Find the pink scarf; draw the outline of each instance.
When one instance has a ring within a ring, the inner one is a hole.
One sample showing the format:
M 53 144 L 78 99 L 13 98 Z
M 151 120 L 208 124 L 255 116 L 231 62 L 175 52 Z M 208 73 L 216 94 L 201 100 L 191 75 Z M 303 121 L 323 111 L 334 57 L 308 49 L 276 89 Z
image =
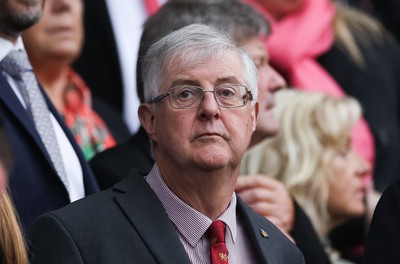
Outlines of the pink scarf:
M 270 54 L 271 64 L 284 74 L 290 86 L 307 91 L 318 91 L 326 93 L 336 97 L 340 97 L 345 95 L 344 91 L 333 78 L 316 60 L 317 57 L 331 48 L 334 42 L 333 22 L 336 12 L 335 6 L 328 0 L 306 0 L 302 9 L 298 12 L 289 15 L 278 21 L 274 21 L 264 8 L 254 2 L 256 0 L 247 0 L 266 16 L 271 23 L 272 29 L 272 34 L 267 40 L 266 44 Z M 353 149 L 373 165 L 375 156 L 375 148 L 372 134 L 365 120 L 362 118 L 356 125 L 353 132 Z
M 160 7 L 161 4 L 159 4 L 158 0 L 144 0 L 144 2 L 148 15 L 149 16 L 150 16 L 157 12 L 157 11 Z

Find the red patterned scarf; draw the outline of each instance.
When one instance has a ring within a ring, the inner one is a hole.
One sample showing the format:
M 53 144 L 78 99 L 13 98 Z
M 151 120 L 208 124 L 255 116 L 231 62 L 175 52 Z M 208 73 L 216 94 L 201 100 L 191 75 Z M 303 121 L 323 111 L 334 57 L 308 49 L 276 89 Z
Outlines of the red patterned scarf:
M 86 159 L 89 160 L 96 154 L 108 148 L 115 146 L 116 142 L 101 118 L 96 114 L 92 108 L 91 97 L 90 91 L 83 79 L 71 69 L 70 70 L 68 76 L 68 85 L 64 95 L 65 105 L 63 116 L 66 124 L 73 134 L 78 144 L 81 148 Z

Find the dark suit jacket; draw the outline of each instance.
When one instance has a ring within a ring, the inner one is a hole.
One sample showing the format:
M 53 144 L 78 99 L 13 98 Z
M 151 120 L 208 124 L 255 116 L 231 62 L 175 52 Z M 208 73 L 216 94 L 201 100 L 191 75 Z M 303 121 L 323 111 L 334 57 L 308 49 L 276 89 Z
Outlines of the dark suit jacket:
M 374 214 L 366 240 L 365 247 L 364 264 L 386 263 L 400 263 L 400 180 L 398 180 L 390 185 L 383 193 L 375 210 Z
M 84 22 L 85 32 L 85 40 L 80 57 L 75 63 L 74 67 L 87 83 L 90 88 L 94 98 L 98 98 L 109 104 L 122 116 L 123 108 L 123 87 L 122 76 L 117 48 L 109 14 L 107 8 L 105 0 L 85 0 Z
M 14 167 L 10 175 L 9 182 L 10 190 L 24 230 L 28 234 L 32 223 L 37 217 L 46 212 L 57 209 L 69 203 L 69 196 L 63 184 L 59 178 L 56 171 L 35 127 L 32 119 L 23 107 L 2 73 L 0 71 L 0 116 L 5 130 L 10 139 L 13 150 L 14 161 Z M 86 194 L 90 194 L 99 190 L 97 183 L 91 170 L 84 158 L 79 147 L 76 143 L 68 129 L 47 97 L 42 90 L 49 108 L 63 129 L 78 156 L 83 172 L 83 176 Z
M 54 212 L 49 213 L 40 218 L 34 226 L 31 239 L 33 244 L 32 263 L 48 264 L 79 263 L 93 264 L 154 263 L 191 263 L 179 239 L 175 228 L 169 218 L 162 204 L 150 187 L 138 173 L 133 172 L 130 176 L 110 189 L 83 199 Z M 301 251 L 281 233 L 278 229 L 262 216 L 256 214 L 238 198 L 237 217 L 241 217 L 246 228 L 254 250 L 257 254 L 258 263 L 305 263 Z M 269 238 L 264 238 L 260 232 L 260 228 L 268 232 Z
M 295 220 L 294 225 L 290 234 L 296 243 L 297 247 L 301 250 L 303 254 L 307 264 L 331 264 L 331 262 L 323 247 L 319 238 L 309 218 L 303 210 L 297 203 L 293 198 L 295 209 Z
M 104 151 L 95 156 L 90 162 L 92 168 L 102 190 L 109 188 L 119 181 L 125 178 L 132 169 L 146 172 L 150 171 L 154 164 L 154 160 L 150 154 L 150 148 L 149 139 L 145 130 L 141 127 L 137 134 L 131 138 L 129 142 Z M 308 264 L 329 264 L 330 261 L 324 250 L 316 233 L 309 219 L 302 209 L 295 202 L 295 223 L 291 234 L 296 242 L 297 246 L 301 249 Z

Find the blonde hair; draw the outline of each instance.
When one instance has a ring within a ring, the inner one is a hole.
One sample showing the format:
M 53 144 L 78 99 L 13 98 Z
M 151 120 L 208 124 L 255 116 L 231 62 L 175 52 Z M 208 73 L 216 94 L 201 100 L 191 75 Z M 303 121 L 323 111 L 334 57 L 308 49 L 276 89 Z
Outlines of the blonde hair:
M 305 92 L 291 89 L 279 91 L 276 95 L 276 114 L 280 123 L 280 131 L 275 137 L 266 139 L 248 150 L 245 154 L 241 168 L 241 174 L 263 174 L 281 180 L 310 218 L 316 230 L 322 238 L 325 234 L 330 224 L 330 219 L 327 209 L 329 193 L 330 169 L 331 163 L 336 154 L 348 144 L 348 137 L 355 123 L 359 119 L 361 112 L 360 106 L 356 100 L 350 97 L 334 98 L 321 93 Z
M 369 15 L 354 8 L 344 5 L 339 2 L 334 1 L 337 10 L 334 22 L 334 28 L 335 40 L 338 47 L 348 54 L 353 61 L 360 67 L 365 67 L 364 60 L 362 53 L 362 48 L 367 49 L 374 45 L 378 44 L 384 41 L 394 41 L 394 37 L 389 32 L 380 22 Z
M 8 192 L 4 192 L 0 193 L 0 245 L 3 252 L 3 264 L 27 264 L 28 260 L 27 251 L 25 241 L 21 231 L 19 221 L 14 208 L 12 200 Z

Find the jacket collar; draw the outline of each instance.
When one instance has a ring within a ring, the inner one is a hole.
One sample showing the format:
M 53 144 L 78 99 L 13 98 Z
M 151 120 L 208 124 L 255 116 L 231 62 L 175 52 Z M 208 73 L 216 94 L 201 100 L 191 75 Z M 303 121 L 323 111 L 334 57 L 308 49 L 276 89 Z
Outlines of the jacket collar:
M 180 241 L 174 227 L 161 203 L 151 188 L 143 178 L 145 174 L 140 175 L 138 172 L 133 171 L 127 178 L 114 186 L 115 197 L 117 202 L 135 228 L 139 233 L 150 250 L 160 263 L 191 263 L 183 246 Z M 258 257 L 259 263 L 278 263 L 283 260 L 276 257 L 283 255 L 275 253 L 282 251 L 281 246 L 281 242 L 277 243 L 278 238 L 277 229 L 263 217 L 257 214 L 249 207 L 237 196 L 237 214 L 243 222 L 246 228 L 254 250 Z
M 165 264 L 174 263 L 190 264 L 190 261 L 177 235 L 174 227 L 161 203 L 146 181 L 137 172 L 133 172 L 127 180 L 124 180 L 114 186 L 114 191 L 118 192 L 115 196 L 117 202 L 135 228 L 138 232 L 149 249 L 158 261 Z

